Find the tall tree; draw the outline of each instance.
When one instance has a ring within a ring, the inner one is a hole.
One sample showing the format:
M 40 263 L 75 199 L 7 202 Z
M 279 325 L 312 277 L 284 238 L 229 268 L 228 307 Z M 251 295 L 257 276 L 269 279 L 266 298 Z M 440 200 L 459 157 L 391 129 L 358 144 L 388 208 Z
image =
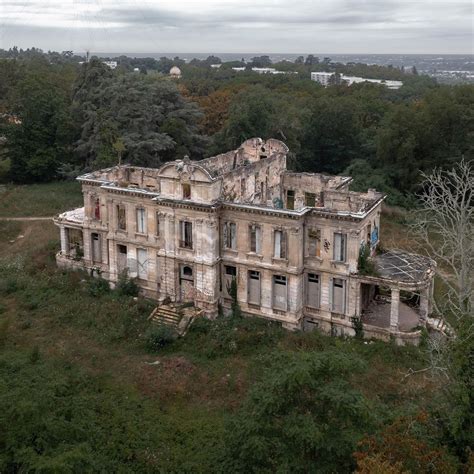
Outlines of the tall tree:
M 84 79 L 93 81 L 90 86 L 79 86 L 75 104 L 84 119 L 76 150 L 88 166 L 99 167 L 115 164 L 116 154 L 113 149 L 113 145 L 120 136 L 125 147 L 124 161 L 142 166 L 159 166 L 162 162 L 187 155 L 197 158 L 201 158 L 205 142 L 198 130 L 198 124 L 201 114 L 196 105 L 185 100 L 179 92 L 175 84 L 168 80 L 149 75 L 126 74 L 110 77 L 102 73 L 98 76 L 94 74 L 85 74 Z M 79 93 L 83 90 L 87 91 L 84 97 Z

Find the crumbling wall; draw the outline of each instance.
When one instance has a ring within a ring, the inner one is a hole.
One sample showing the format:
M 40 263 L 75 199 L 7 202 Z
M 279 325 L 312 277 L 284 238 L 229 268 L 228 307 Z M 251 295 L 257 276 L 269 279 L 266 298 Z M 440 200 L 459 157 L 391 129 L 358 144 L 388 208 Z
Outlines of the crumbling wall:
M 273 208 L 275 200 L 281 200 L 281 177 L 286 168 L 286 155 L 282 154 L 276 154 L 269 158 L 251 163 L 244 167 L 234 170 L 223 177 L 223 183 L 222 200 L 240 203 L 267 205 Z

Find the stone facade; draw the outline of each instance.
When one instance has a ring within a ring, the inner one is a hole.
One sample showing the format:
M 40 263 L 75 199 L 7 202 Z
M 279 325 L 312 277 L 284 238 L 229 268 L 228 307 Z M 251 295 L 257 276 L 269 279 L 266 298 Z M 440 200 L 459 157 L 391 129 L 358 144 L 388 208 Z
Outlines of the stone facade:
M 60 214 L 55 220 L 61 232 L 61 250 L 57 257 L 58 265 L 85 269 L 94 274 L 100 274 L 114 285 L 124 268 L 137 280 L 144 295 L 158 300 L 191 301 L 210 317 L 216 316 L 219 303 L 225 308 L 230 308 L 229 286 L 233 278 L 237 280 L 237 298 L 244 313 L 279 321 L 288 329 L 309 329 L 316 327 L 339 334 L 354 334 L 353 318 L 360 318 L 368 300 L 361 296 L 361 284 L 386 285 L 399 290 L 399 282 L 386 277 L 372 283 L 358 273 L 358 258 L 362 247 L 367 246 L 373 255 L 378 243 L 381 208 L 384 196 L 373 190 L 359 194 L 348 189 L 352 178 L 286 171 L 287 146 L 280 141 L 255 139 L 245 141 L 237 150 L 200 161 L 192 161 L 187 158 L 165 164 L 158 169 L 119 166 L 80 176 L 84 197 L 84 208 Z M 387 331 L 397 332 L 398 306 L 394 307 Z M 431 289 L 431 277 L 411 286 Z M 428 305 L 423 302 L 423 311 L 428 312 Z

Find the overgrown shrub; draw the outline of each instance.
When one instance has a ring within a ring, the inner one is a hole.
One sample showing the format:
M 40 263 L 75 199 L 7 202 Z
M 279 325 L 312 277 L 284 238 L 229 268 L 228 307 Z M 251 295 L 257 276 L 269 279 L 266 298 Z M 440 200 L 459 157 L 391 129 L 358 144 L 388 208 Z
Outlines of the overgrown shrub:
M 374 263 L 370 258 L 370 247 L 364 243 L 360 248 L 358 260 L 358 270 L 359 274 L 364 275 L 368 275 L 377 276 L 377 271 L 375 267 Z
M 7 296 L 17 291 L 19 287 L 17 280 L 14 276 L 8 276 L 0 278 L 0 295 Z
M 92 278 L 88 281 L 87 288 L 89 294 L 94 297 L 99 297 L 110 292 L 110 287 L 108 281 L 101 277 L 96 278 Z
M 116 287 L 116 291 L 117 291 L 119 295 L 136 297 L 139 293 L 139 287 L 137 283 L 135 278 L 130 278 L 126 269 L 120 273 Z
M 146 347 L 148 351 L 152 352 L 156 352 L 175 341 L 177 335 L 175 331 L 171 328 L 164 325 L 152 326 L 146 331 L 145 336 Z

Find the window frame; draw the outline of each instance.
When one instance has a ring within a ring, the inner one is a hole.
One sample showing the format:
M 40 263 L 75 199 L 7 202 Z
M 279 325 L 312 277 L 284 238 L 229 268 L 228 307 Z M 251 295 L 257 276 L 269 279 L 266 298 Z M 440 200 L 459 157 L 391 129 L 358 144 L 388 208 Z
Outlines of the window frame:
M 342 232 L 335 232 L 333 238 L 333 261 L 343 263 L 347 261 L 347 234 Z M 340 236 L 340 244 L 337 243 L 338 236 Z
M 249 224 L 249 244 L 250 252 L 257 255 L 261 255 L 261 250 L 262 230 L 262 226 L 257 224 Z
M 180 220 L 179 225 L 180 229 L 179 230 L 180 233 L 179 238 L 179 247 L 183 249 L 193 250 L 193 226 L 191 221 L 185 220 Z
M 275 229 L 273 235 L 273 257 L 277 259 L 287 260 L 288 256 L 288 241 L 287 234 L 286 230 L 282 229 Z M 277 254 L 277 240 L 279 241 L 279 249 L 280 251 L 278 256 Z M 277 239 L 277 235 L 277 234 L 281 236 Z
M 140 234 L 146 234 L 147 232 L 147 215 L 146 208 L 142 207 L 137 207 L 135 211 L 136 221 L 136 232 Z M 142 219 L 139 218 L 139 214 L 141 214 Z

